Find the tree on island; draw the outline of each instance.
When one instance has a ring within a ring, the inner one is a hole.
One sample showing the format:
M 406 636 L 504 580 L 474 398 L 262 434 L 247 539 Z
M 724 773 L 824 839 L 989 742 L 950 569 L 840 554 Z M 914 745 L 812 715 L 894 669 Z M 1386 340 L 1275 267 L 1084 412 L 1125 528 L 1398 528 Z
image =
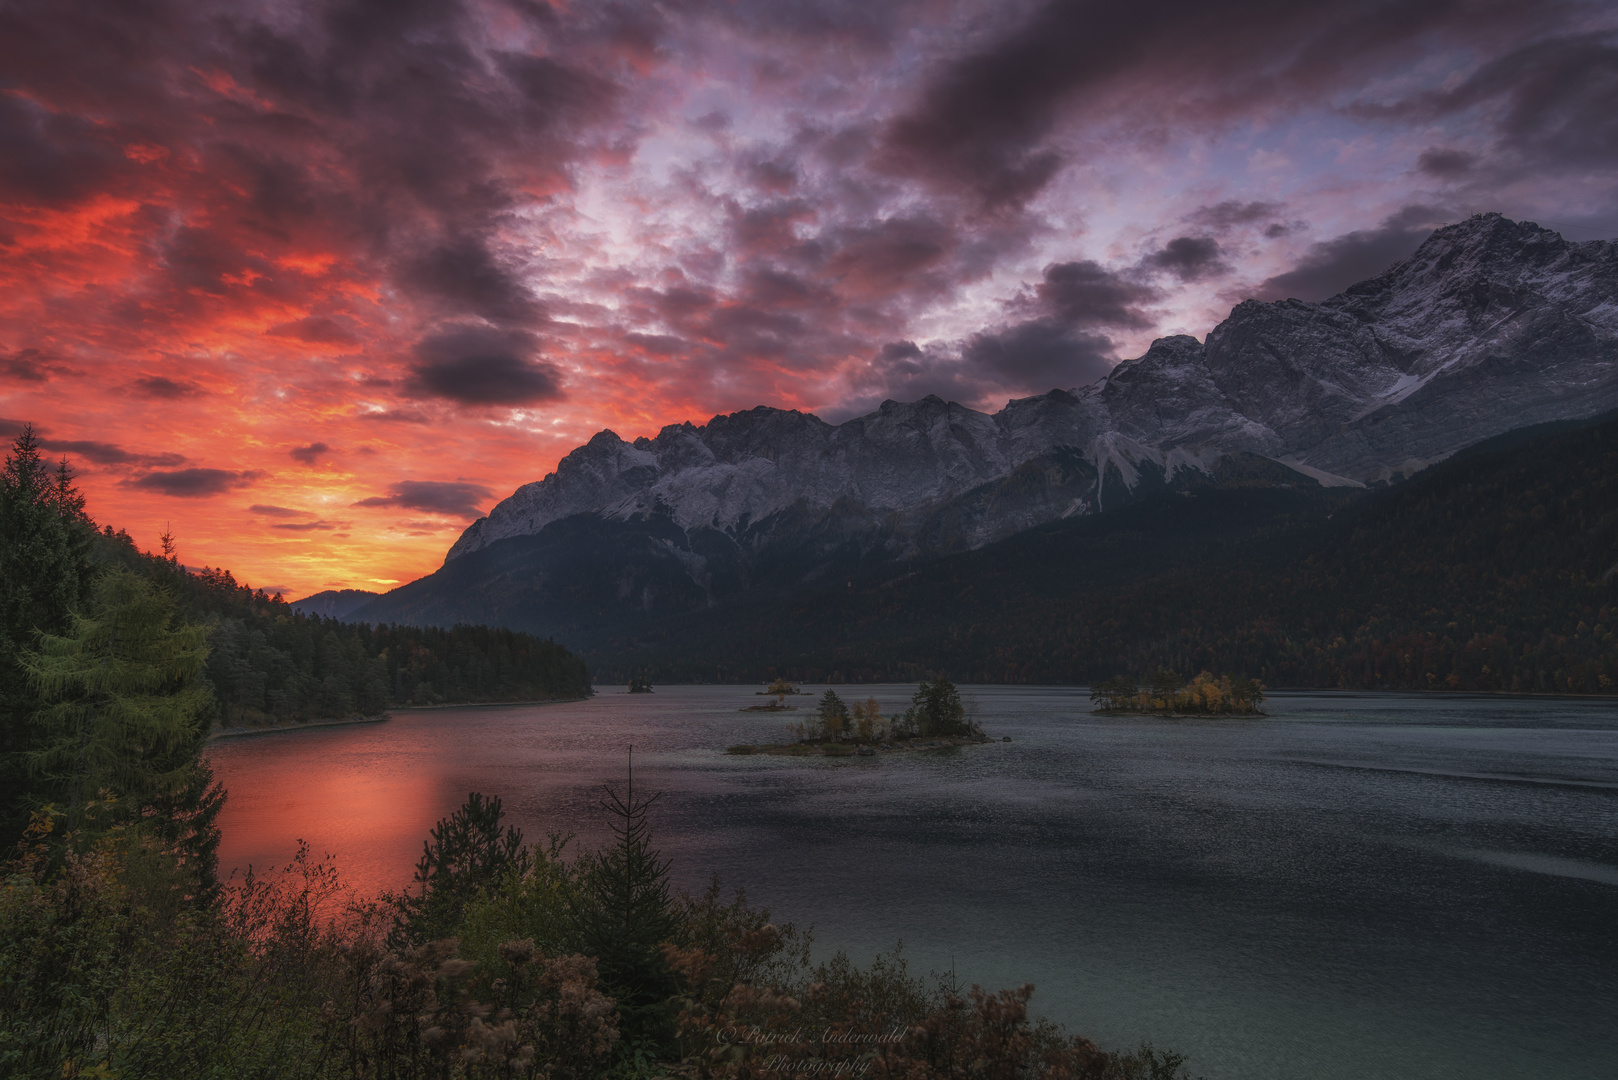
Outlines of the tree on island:
M 840 740 L 848 733 L 850 716 L 847 704 L 831 689 L 827 688 L 817 708 L 821 737 L 828 740 Z
M 862 742 L 880 741 L 887 736 L 887 727 L 875 697 L 869 697 L 863 702 L 857 702 L 852 706 L 851 715 L 857 737 Z
M 898 738 L 975 736 L 980 733 L 976 723 L 966 716 L 966 711 L 956 686 L 942 675 L 933 680 L 922 682 L 913 696 L 911 707 L 892 722 L 893 735 Z
M 1098 705 L 1097 711 L 1171 714 L 1256 715 L 1264 696 L 1264 688 L 1258 681 L 1243 677 L 1218 676 L 1206 671 L 1199 673 L 1188 685 L 1173 671 L 1159 669 L 1142 688 L 1131 678 L 1122 675 L 1097 684 L 1091 688 L 1091 700 Z

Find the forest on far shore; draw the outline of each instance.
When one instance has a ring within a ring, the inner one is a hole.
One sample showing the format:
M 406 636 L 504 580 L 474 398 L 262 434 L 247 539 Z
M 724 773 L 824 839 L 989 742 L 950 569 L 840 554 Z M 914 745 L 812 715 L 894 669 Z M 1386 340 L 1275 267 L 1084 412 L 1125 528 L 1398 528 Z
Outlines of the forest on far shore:
M 1092 684 L 1130 672 L 1166 669 L 1186 677 L 1209 669 L 1285 687 L 1597 694 L 1618 690 L 1618 420 L 1608 417 L 1525 430 L 1484 443 L 1391 487 L 1368 492 L 1340 488 L 1305 492 L 1254 487 L 1161 498 L 1039 528 L 982 549 L 793 593 L 625 629 L 585 653 L 603 682 L 641 673 L 656 682 L 764 681 L 779 676 L 810 682 L 910 681 L 939 672 L 958 682 Z

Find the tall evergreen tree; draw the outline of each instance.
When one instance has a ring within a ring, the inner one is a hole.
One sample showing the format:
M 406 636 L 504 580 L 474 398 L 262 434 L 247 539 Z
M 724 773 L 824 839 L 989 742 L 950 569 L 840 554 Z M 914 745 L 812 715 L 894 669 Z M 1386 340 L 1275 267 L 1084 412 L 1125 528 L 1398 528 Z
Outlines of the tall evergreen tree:
M 513 826 L 502 827 L 503 809 L 499 796 L 489 799 L 473 791 L 458 811 L 434 825 L 413 879 L 420 891 L 401 900 L 404 919 L 393 943 L 401 947 L 451 936 L 457 931 L 465 906 L 483 890 L 493 889 L 507 872 L 526 873 L 532 861 L 521 831 Z
M 678 987 L 659 947 L 676 933 L 677 922 L 668 876 L 670 864 L 652 847 L 647 812 L 660 795 L 639 801 L 634 794 L 632 768 L 625 796 L 609 787 L 603 807 L 611 818 L 615 841 L 595 857 L 588 869 L 575 918 L 584 953 L 597 957 L 597 967 L 604 989 L 617 1000 L 627 1052 L 654 1055 L 667 1047 L 674 1033 L 667 1003 Z
M 45 781 L 47 793 L 66 800 L 70 826 L 77 826 L 84 805 L 104 789 L 113 791 L 126 809 L 135 809 L 183 790 L 191 779 L 211 703 L 211 693 L 200 677 L 207 652 L 203 627 L 177 623 L 172 596 L 134 573 L 114 568 L 99 581 L 90 615 L 72 615 L 70 631 L 65 635 L 41 634 L 38 649 L 24 653 L 22 664 L 43 705 L 32 719 L 39 732 L 38 745 L 26 755 L 31 774 Z
M 30 424 L 22 429 L 0 469 L 0 847 L 9 850 L 23 833 L 33 786 L 26 765 L 28 755 L 36 749 L 37 730 L 29 721 L 38 704 L 21 659 L 36 643 L 37 633 L 59 634 L 69 630 L 71 614 L 87 605 L 94 580 L 92 560 L 93 527 L 84 512 L 84 499 L 73 484 L 73 473 L 64 459 L 53 473 L 42 457 L 38 440 Z

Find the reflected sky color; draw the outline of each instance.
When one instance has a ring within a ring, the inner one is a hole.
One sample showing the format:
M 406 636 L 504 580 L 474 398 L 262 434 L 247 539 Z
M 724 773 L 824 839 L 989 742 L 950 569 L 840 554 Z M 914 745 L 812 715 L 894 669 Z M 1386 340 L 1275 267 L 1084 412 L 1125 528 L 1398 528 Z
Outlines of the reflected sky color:
M 0 8 L 0 426 L 32 421 L 81 471 L 93 513 L 149 546 L 170 522 L 188 564 L 228 565 L 254 584 L 300 594 L 328 587 L 382 588 L 433 569 L 460 528 L 604 426 L 628 437 L 758 404 L 815 410 L 834 420 L 930 392 L 992 410 L 1010 397 L 1087 384 L 1164 332 L 1204 333 L 1242 297 L 1319 299 L 1405 255 L 1432 226 L 1487 209 L 1541 221 L 1580 241 L 1614 234 L 1618 44 L 1611 5 L 1575 0 L 1329 0 L 1323 3 L 1057 0 L 547 4 L 543 0 L 205 4 L 197 0 L 34 0 Z
M 963 982 L 1005 987 L 1035 983 L 1035 1008 L 1114 1048 L 1148 1037 L 1192 1055 L 1191 1073 L 1216 1080 L 1588 1079 L 1608 1074 L 1618 1051 L 1618 939 L 1618 717 L 1608 701 L 1344 693 L 1272 694 L 1266 720 L 1177 720 L 1093 716 L 1083 688 L 963 687 L 987 733 L 1014 741 L 865 759 L 799 759 L 724 755 L 724 746 L 786 739 L 783 717 L 738 711 L 757 700 L 750 687 L 665 687 L 648 696 L 608 690 L 583 703 L 402 713 L 386 723 L 215 742 L 208 756 L 228 789 L 221 866 L 280 864 L 302 836 L 363 894 L 405 885 L 430 825 L 475 791 L 502 796 L 509 818 L 533 840 L 561 831 L 589 850 L 609 840 L 600 785 L 624 785 L 628 745 L 635 746 L 637 792 L 663 791 L 650 822 L 679 888 L 699 892 L 715 872 L 782 919 L 813 928 L 821 957 L 843 948 L 862 963 L 901 940 L 916 974 L 956 967 Z M 867 686 L 890 715 L 908 701 L 913 686 Z

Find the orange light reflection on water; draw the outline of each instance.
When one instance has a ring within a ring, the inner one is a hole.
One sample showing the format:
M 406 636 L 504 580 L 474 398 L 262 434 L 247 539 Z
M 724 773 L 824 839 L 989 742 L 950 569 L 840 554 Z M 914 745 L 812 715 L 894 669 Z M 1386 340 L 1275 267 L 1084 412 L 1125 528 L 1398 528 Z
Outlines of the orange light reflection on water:
M 309 746 L 291 747 L 293 740 L 249 738 L 218 744 L 212 754 L 253 755 L 251 766 L 232 770 L 228 800 L 219 820 L 223 835 L 220 853 L 220 877 L 243 872 L 250 864 L 258 875 L 282 868 L 294 857 L 299 840 L 309 841 L 312 858 L 332 857 L 343 881 L 357 898 L 405 887 L 410 876 L 399 868 L 413 866 L 434 823 L 455 807 L 456 796 L 417 775 L 391 770 L 368 755 L 338 753 L 311 768 L 307 758 Z M 302 739 L 321 740 L 327 733 L 307 732 Z

